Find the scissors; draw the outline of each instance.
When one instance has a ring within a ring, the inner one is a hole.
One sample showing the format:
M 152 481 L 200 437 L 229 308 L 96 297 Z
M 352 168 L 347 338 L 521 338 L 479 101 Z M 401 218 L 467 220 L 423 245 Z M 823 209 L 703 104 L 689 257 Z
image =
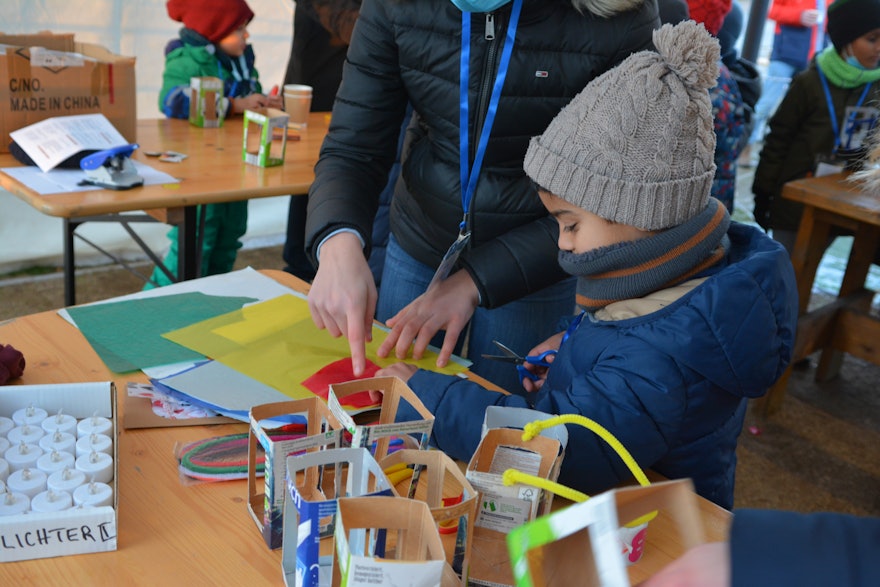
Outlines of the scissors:
M 525 377 L 532 381 L 538 381 L 540 377 L 525 367 L 525 363 L 546 367 L 550 367 L 551 363 L 546 359 L 550 356 L 555 356 L 558 352 L 552 349 L 543 352 L 538 355 L 521 356 L 505 345 L 497 340 L 493 340 L 493 343 L 502 351 L 502 355 L 483 354 L 482 357 L 492 360 L 514 363 L 519 374 L 521 382 Z

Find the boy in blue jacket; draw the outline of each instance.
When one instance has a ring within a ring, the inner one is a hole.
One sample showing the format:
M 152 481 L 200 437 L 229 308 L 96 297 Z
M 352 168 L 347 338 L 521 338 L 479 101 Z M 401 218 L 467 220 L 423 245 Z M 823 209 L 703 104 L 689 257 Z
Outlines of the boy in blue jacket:
M 167 117 L 187 119 L 190 111 L 190 78 L 208 76 L 220 78 L 224 84 L 224 99 L 221 106 L 226 117 L 267 106 L 281 108 L 283 104 L 281 96 L 264 96 L 255 65 L 255 58 L 246 27 L 254 15 L 245 0 L 168 0 L 166 7 L 171 18 L 184 24 L 178 39 L 171 40 L 166 47 L 162 89 L 159 96 L 159 107 Z M 201 265 L 201 275 L 212 275 L 231 271 L 241 244 L 240 239 L 246 232 L 248 201 L 204 205 L 199 212 L 205 215 Z M 178 253 L 177 226 L 168 232 L 171 245 L 163 264 L 172 274 L 176 274 Z M 144 289 L 172 284 L 173 278 L 157 267 Z
M 790 361 L 797 315 L 796 287 L 792 267 L 785 251 L 758 229 L 730 221 L 726 208 L 709 195 L 715 171 L 713 117 L 708 91 L 718 77 L 719 44 L 702 26 L 688 20 L 676 26 L 666 25 L 653 34 L 657 52 L 638 52 L 588 85 L 530 145 L 523 165 L 545 206 L 559 223 L 559 264 L 580 279 L 586 314 L 530 352 L 557 351 L 549 369 L 527 365 L 538 381 L 524 380 L 525 395 L 503 395 L 459 378 L 441 375 L 398 362 L 378 373 L 404 378 L 435 417 L 432 442 L 455 458 L 468 460 L 478 445 L 485 408 L 490 405 L 530 407 L 552 414 L 581 414 L 597 421 L 615 435 L 643 468 L 650 468 L 669 478 L 691 477 L 698 494 L 728 509 L 732 507 L 737 442 L 749 398 L 762 396 Z M 559 481 L 589 494 L 606 490 L 631 477 L 614 450 L 586 429 L 572 426 Z M 402 420 L 416 416 L 401 411 Z

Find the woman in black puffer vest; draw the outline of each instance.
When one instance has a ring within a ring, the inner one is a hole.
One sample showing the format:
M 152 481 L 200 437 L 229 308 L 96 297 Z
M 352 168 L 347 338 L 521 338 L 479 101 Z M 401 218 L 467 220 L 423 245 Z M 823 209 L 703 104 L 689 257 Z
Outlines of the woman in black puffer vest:
M 440 361 L 444 363 L 470 321 L 468 352 L 474 371 L 512 391 L 517 389 L 516 371 L 509 365 L 485 365 L 480 359 L 495 337 L 523 353 L 553 333 L 554 317 L 573 312 L 574 286 L 557 265 L 556 221 L 548 217 L 521 165 L 530 137 L 541 134 L 549 122 L 588 82 L 638 50 L 651 49 L 651 33 L 659 24 L 655 1 L 643 0 L 498 0 L 484 12 L 463 12 L 464 0 L 365 0 L 354 32 L 332 118 L 309 196 L 306 247 L 319 266 L 309 299 L 317 326 L 349 338 L 356 375 L 364 368 L 364 332 L 374 314 L 376 291 L 366 261 L 370 251 L 369 236 L 380 193 L 396 155 L 397 135 L 408 101 L 415 111 L 402 156 L 402 172 L 391 205 L 391 238 L 376 318 L 389 321 L 392 331 L 379 353 L 395 352 L 401 358 L 415 341 L 414 354 L 418 357 L 435 334 L 446 330 Z M 521 3 L 513 49 L 476 185 L 465 217 L 461 185 L 459 120 L 462 35 L 465 20 L 470 24 L 467 88 L 467 171 L 472 168 L 511 21 Z M 460 231 L 470 234 L 446 279 L 426 290 L 433 274 Z

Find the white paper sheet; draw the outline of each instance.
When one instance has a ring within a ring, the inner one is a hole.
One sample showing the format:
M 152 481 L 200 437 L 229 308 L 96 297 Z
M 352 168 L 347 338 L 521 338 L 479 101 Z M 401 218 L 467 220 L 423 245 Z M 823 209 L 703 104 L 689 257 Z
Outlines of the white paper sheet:
M 47 172 L 71 156 L 85 150 L 103 150 L 130 144 L 103 114 L 87 114 L 48 118 L 10 133 L 10 137 L 21 147 L 41 170 Z
M 22 166 L 0 169 L 4 173 L 20 182 L 40 195 L 105 189 L 98 186 L 90 185 L 79 185 L 85 177 L 85 172 L 77 169 L 54 169 L 44 172 L 33 166 Z M 144 178 L 144 185 L 157 185 L 180 182 L 180 180 L 166 173 L 155 169 L 139 161 L 133 160 L 132 161 L 139 175 Z

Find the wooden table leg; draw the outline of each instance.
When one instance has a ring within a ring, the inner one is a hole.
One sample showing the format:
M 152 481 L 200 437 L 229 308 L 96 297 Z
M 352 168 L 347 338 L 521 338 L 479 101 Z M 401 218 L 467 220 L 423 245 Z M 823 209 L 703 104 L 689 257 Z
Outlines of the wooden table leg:
M 798 291 L 799 316 L 805 314 L 809 304 L 814 278 L 824 253 L 830 231 L 830 225 L 816 216 L 813 206 L 804 206 L 793 252 L 792 259 Z M 774 385 L 772 385 L 764 396 L 754 400 L 756 412 L 763 417 L 767 417 L 778 411 L 782 404 L 791 371 L 791 365 L 806 356 L 798 353 L 799 347 L 797 343 L 793 347 L 791 362 Z M 796 337 L 800 336 L 796 331 Z
M 867 224 L 860 224 L 856 230 L 845 272 L 837 298 L 843 298 L 859 292 L 864 286 L 870 266 L 873 261 L 880 242 L 880 227 Z M 827 346 L 822 352 L 815 376 L 816 381 L 822 382 L 831 380 L 838 375 L 843 359 L 843 353 Z M 872 296 L 855 296 L 855 303 L 849 305 L 850 308 L 866 313 L 870 311 Z

